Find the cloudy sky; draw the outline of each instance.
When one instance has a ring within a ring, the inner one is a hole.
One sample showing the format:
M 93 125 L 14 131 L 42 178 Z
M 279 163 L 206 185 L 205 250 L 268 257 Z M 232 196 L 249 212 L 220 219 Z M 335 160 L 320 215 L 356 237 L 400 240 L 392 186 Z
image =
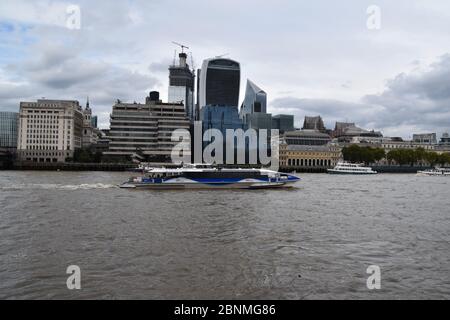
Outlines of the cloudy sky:
M 115 99 L 142 102 L 150 90 L 158 89 L 166 100 L 168 81 L 168 65 L 172 62 L 176 48 L 171 42 L 176 41 L 189 45 L 197 68 L 205 58 L 229 53 L 229 57 L 240 62 L 242 69 L 242 101 L 247 77 L 268 92 L 270 113 L 294 113 L 299 127 L 305 115 L 322 115 L 328 127 L 333 127 L 335 121 L 353 121 L 365 128 L 381 130 L 387 135 L 408 137 L 417 132 L 444 132 L 450 129 L 450 2 L 446 0 L 372 0 L 315 1 L 197 0 L 149 0 L 97 1 L 0 0 L 0 110 L 18 111 L 19 102 L 41 98 L 77 99 L 84 103 L 88 95 L 103 128 L 108 127 L 108 116 Z M 80 24 L 78 29 L 77 14 L 72 5 L 80 7 Z M 379 21 L 372 10 L 374 4 L 380 9 Z

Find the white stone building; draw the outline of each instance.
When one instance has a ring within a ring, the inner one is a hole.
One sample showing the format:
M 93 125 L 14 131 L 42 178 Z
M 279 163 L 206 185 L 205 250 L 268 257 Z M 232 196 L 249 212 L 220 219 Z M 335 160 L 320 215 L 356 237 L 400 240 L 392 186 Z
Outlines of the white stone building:
M 18 157 L 20 161 L 41 162 L 65 162 L 67 158 L 73 157 L 74 151 L 82 147 L 83 111 L 78 101 L 62 100 L 49 100 L 43 99 L 36 102 L 21 102 L 20 107 L 18 137 Z

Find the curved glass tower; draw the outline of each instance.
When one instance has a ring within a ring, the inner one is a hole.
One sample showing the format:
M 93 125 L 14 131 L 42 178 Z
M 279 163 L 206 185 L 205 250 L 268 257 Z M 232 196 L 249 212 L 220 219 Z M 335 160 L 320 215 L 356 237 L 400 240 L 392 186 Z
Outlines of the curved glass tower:
M 229 59 L 219 58 L 212 58 L 204 61 L 202 67 L 199 77 L 198 100 L 200 110 L 204 106 L 231 106 L 238 107 L 239 103 L 240 77 L 240 64 L 237 62 Z

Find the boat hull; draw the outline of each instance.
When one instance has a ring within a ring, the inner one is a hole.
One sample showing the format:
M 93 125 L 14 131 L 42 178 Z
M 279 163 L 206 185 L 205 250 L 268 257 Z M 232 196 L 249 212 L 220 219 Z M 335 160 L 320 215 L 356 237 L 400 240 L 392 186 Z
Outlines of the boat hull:
M 375 171 L 369 172 L 348 172 L 336 170 L 328 170 L 329 175 L 330 174 L 343 175 L 373 175 L 379 173 Z
M 300 180 L 293 180 L 289 181 L 275 181 L 271 182 L 255 181 L 227 182 L 221 181 L 204 183 L 206 182 L 172 182 L 150 183 L 132 183 L 128 182 L 120 185 L 121 188 L 130 189 L 176 190 L 191 189 L 264 189 L 287 188 L 292 187 L 295 182 Z

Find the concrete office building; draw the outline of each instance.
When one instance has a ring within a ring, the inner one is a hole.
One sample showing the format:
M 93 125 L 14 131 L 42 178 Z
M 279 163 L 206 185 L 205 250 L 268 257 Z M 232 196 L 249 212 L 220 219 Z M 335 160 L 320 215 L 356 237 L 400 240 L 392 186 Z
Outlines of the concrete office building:
M 185 107 L 186 113 L 191 121 L 195 120 L 194 97 L 195 74 L 194 71 L 191 71 L 189 66 L 187 63 L 187 53 L 179 53 L 179 65 L 173 65 L 169 67 L 169 82 L 168 99 L 168 103 L 175 103 L 177 104 L 182 103 Z
M 433 144 L 437 144 L 437 134 L 435 133 L 426 133 L 424 134 L 414 134 L 413 137 L 413 142 L 423 144 L 427 144 L 431 145 Z
M 0 148 L 4 150 L 8 150 L 15 151 L 17 147 L 18 129 L 18 125 L 19 113 L 15 112 L 0 112 Z
M 443 135 L 442 136 L 439 144 L 441 145 L 445 145 L 450 146 L 450 137 L 449 133 L 443 133 Z
M 43 99 L 36 102 L 20 102 L 20 108 L 18 142 L 17 149 L 19 160 L 37 162 L 65 162 L 67 158 L 73 157 L 74 151 L 82 147 L 83 111 L 78 101 L 64 100 L 47 100 Z
M 171 140 L 173 131 L 179 129 L 190 130 L 190 121 L 185 112 L 184 104 L 180 103 L 164 103 L 159 99 L 159 92 L 151 92 L 145 104 L 135 103 L 124 103 L 118 100 L 112 109 L 110 130 L 106 139 L 109 140 L 109 151 L 104 153 L 104 156 L 125 158 L 126 159 L 135 158 L 139 160 L 147 160 L 153 162 L 170 162 L 172 149 L 178 143 Z

